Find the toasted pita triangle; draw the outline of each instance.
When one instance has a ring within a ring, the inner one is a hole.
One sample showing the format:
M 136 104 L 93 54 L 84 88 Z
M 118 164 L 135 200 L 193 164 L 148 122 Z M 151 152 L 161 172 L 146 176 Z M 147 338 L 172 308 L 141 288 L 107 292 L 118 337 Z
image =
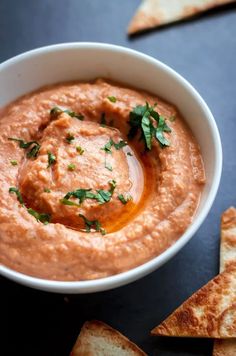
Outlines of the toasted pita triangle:
M 153 28 L 159 26 L 185 19 L 196 15 L 209 9 L 222 5 L 236 1 L 234 0 L 143 0 L 141 4 L 133 18 L 130 23 L 128 29 L 128 34 L 133 34 L 137 32 Z
M 151 331 L 153 335 L 188 337 L 200 337 L 223 338 L 229 338 L 236 337 L 236 264 L 232 264 L 226 268 L 226 270 L 217 276 L 194 294 L 177 309 L 163 322 Z
M 227 265 L 228 266 L 236 261 L 236 209 L 233 207 L 231 207 L 222 214 L 221 225 L 221 237 L 220 260 L 220 270 L 223 271 Z M 213 352 L 213 356 L 236 356 L 236 339 L 230 339 L 228 340 L 215 340 Z
M 98 321 L 89 321 L 84 324 L 79 335 L 77 340 L 74 346 L 70 356 L 135 356 L 147 356 L 141 349 L 120 333 L 116 330 L 102 322 Z
M 236 262 L 236 210 L 234 207 L 230 207 L 229 209 L 225 211 L 222 215 L 221 224 L 221 236 L 220 259 L 220 270 L 223 271 L 227 266 L 232 264 L 232 263 Z

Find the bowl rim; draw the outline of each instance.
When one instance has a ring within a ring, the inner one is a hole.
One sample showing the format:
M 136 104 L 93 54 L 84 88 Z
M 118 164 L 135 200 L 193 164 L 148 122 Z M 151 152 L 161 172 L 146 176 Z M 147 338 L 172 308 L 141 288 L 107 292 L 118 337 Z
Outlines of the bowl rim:
M 171 75 L 178 84 L 190 91 L 195 100 L 201 107 L 205 117 L 208 121 L 215 144 L 214 149 L 216 153 L 216 160 L 212 183 L 205 203 L 197 218 L 192 223 L 180 238 L 164 252 L 143 264 L 124 272 L 114 275 L 98 279 L 81 281 L 58 281 L 39 278 L 28 275 L 15 271 L 8 267 L 0 265 L 0 273 L 1 275 L 26 286 L 50 292 L 76 294 L 90 293 L 108 290 L 125 285 L 141 278 L 159 268 L 181 250 L 188 241 L 192 238 L 207 216 L 211 208 L 217 193 L 220 181 L 222 170 L 222 148 L 220 136 L 215 120 L 209 108 L 203 99 L 194 87 L 183 77 L 170 67 L 158 60 L 144 53 L 126 47 L 106 43 L 92 42 L 69 42 L 40 47 L 20 54 L 9 59 L 0 64 L 0 71 L 23 60 L 51 52 L 61 51 L 75 49 L 97 49 L 115 52 L 135 57 L 149 64 L 154 65 Z

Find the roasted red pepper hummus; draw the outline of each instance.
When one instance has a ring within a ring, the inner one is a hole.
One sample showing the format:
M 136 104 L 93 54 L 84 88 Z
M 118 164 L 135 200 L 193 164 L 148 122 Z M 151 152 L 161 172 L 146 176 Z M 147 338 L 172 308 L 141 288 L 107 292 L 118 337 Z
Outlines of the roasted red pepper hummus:
M 72 83 L 50 86 L 19 99 L 2 110 L 0 114 L 0 158 L 1 162 L 0 179 L 0 263 L 28 275 L 55 280 L 81 280 L 101 278 L 131 269 L 157 256 L 175 242 L 190 224 L 197 208 L 204 182 L 204 169 L 198 144 L 175 107 L 150 94 L 100 80 L 93 83 Z

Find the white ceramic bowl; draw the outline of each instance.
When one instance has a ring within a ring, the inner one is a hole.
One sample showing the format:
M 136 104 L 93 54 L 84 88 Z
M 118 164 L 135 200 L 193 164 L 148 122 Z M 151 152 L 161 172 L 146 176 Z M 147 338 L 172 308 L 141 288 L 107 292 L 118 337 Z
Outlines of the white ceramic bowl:
M 40 48 L 17 56 L 0 64 L 0 108 L 20 96 L 47 84 L 75 80 L 89 80 L 99 77 L 107 78 L 149 91 L 156 94 L 177 106 L 199 142 L 205 166 L 206 176 L 206 184 L 203 191 L 199 207 L 192 223 L 176 243 L 160 255 L 144 264 L 126 272 L 105 278 L 87 281 L 69 282 L 44 280 L 19 273 L 4 266 L 0 266 L 0 273 L 7 278 L 31 287 L 52 292 L 67 293 L 88 293 L 106 290 L 124 285 L 140 278 L 157 269 L 175 255 L 191 238 L 205 219 L 213 203 L 219 185 L 222 167 L 222 148 L 219 133 L 213 117 L 208 107 L 196 90 L 182 77 L 167 66 L 155 59 L 141 53 L 126 48 L 113 45 L 98 43 L 67 43 Z

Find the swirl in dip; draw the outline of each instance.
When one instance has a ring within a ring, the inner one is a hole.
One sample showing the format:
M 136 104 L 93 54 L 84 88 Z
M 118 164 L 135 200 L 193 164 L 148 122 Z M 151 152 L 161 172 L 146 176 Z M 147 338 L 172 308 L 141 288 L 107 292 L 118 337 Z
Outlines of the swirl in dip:
M 101 80 L 91 83 L 69 83 L 50 86 L 28 95 L 7 106 L 0 112 L 0 126 L 1 130 L 0 149 L 1 170 L 0 175 L 0 263 L 28 275 L 55 280 L 86 280 L 104 277 L 128 270 L 149 260 L 163 252 L 179 238 L 191 223 L 197 208 L 205 178 L 203 163 L 197 142 L 175 107 L 154 96 L 142 91 L 128 88 Z

